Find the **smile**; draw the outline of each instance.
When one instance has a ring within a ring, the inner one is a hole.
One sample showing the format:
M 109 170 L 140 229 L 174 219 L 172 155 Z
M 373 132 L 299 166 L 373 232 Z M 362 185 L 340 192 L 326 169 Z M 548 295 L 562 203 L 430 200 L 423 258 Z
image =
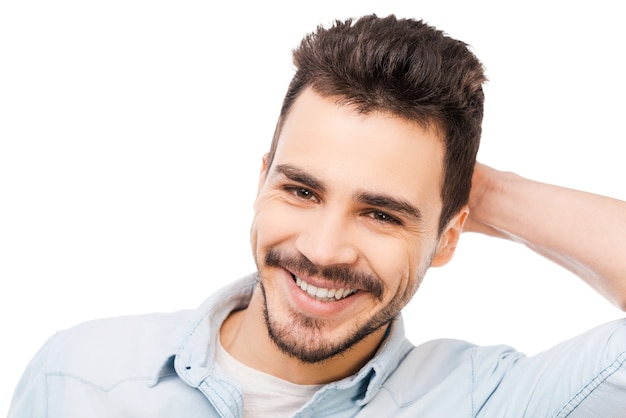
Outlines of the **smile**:
M 317 287 L 308 283 L 296 276 L 294 276 L 297 286 L 304 291 L 314 298 L 318 300 L 328 302 L 332 301 L 336 301 L 344 299 L 353 294 L 358 290 L 355 289 L 350 289 L 342 288 L 336 289 L 332 288 L 332 289 L 327 288 Z

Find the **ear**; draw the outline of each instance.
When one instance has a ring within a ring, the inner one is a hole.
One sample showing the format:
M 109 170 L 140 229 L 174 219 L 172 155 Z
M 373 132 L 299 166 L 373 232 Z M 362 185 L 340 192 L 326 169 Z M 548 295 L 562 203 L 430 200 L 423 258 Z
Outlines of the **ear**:
M 267 167 L 268 157 L 268 153 L 264 154 L 264 155 L 262 159 L 262 163 L 259 175 L 259 179 L 257 191 L 257 195 L 259 193 L 265 181 L 267 175 L 268 165 Z
M 469 214 L 469 207 L 466 205 L 451 219 L 441 235 L 432 262 L 431 266 L 436 267 L 442 266 L 448 263 L 454 254 L 458 241 L 463 230 L 463 226 Z

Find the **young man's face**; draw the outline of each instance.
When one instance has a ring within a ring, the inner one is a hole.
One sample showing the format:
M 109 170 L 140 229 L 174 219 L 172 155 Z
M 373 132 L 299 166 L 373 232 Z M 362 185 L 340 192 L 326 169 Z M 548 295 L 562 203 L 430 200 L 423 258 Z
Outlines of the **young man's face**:
M 283 126 L 275 156 L 268 172 L 264 162 L 257 196 L 251 238 L 264 296 L 266 322 L 271 337 L 284 352 L 309 363 L 322 361 L 346 350 L 393 319 L 413 296 L 428 266 L 445 264 L 451 256 L 467 212 L 459 214 L 439 238 L 437 228 L 442 205 L 440 196 L 444 151 L 442 141 L 435 132 L 386 114 L 359 115 L 353 107 L 335 104 L 336 98 L 324 98 L 306 89 L 295 102 Z

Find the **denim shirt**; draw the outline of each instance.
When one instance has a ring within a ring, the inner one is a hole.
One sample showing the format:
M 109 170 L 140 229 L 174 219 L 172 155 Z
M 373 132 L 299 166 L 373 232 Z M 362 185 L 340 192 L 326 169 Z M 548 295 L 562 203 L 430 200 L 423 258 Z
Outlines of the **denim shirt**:
M 393 322 L 385 340 L 374 357 L 356 374 L 324 386 L 296 413 L 295 417 L 596 417 L 626 417 L 626 320 L 610 322 L 533 357 L 527 357 L 506 346 L 479 347 L 459 340 L 436 340 L 415 347 L 405 338 L 402 317 Z M 113 318 L 88 322 L 58 333 L 49 339 L 30 363 L 16 389 L 8 418 L 131 417 L 241 417 L 244 401 L 239 385 L 224 374 L 214 362 L 217 335 L 221 324 L 231 311 L 246 307 L 256 284 L 256 275 L 251 275 L 228 286 L 212 296 L 195 311 Z

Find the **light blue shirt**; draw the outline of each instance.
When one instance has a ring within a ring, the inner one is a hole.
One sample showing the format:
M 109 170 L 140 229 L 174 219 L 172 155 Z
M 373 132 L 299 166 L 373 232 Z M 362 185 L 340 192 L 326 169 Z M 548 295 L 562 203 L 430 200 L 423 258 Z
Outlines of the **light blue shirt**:
M 506 346 L 481 347 L 457 340 L 437 340 L 415 347 L 405 338 L 403 323 L 401 317 L 394 322 L 388 335 L 377 353 L 357 374 L 324 386 L 296 413 L 296 417 L 499 417 L 626 417 L 626 320 L 610 322 L 533 357 L 527 357 Z M 232 310 L 246 307 L 256 284 L 255 276 L 251 275 L 225 288 L 211 297 L 198 310 L 99 320 L 85 323 L 56 334 L 45 344 L 29 365 L 17 387 L 9 413 L 9 418 L 184 417 L 240 417 L 242 412 L 243 398 L 238 384 L 230 379 L 214 363 L 217 336 L 221 323 Z

